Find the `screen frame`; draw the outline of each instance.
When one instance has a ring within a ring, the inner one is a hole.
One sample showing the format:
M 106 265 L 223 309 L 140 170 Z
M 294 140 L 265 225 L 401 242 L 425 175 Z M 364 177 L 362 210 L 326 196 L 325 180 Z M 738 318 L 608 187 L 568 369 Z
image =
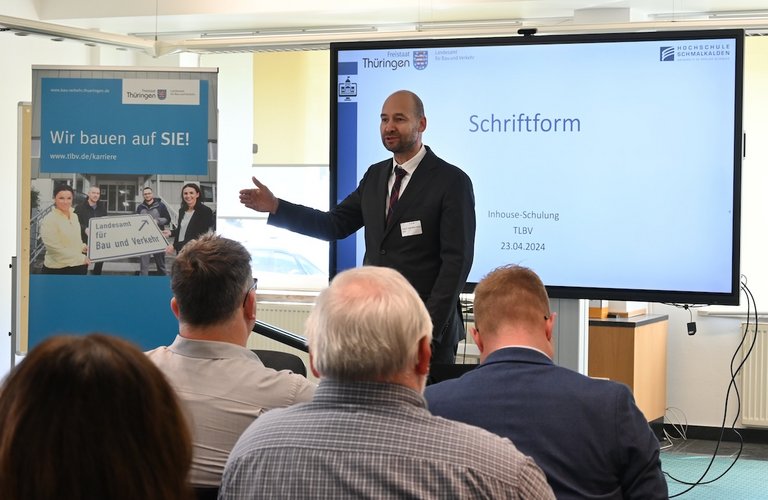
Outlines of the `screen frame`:
M 740 292 L 741 181 L 744 140 L 743 124 L 744 46 L 745 33 L 743 29 L 709 29 L 701 30 L 606 33 L 469 38 L 446 38 L 345 42 L 330 44 L 330 164 L 330 207 L 336 207 L 344 198 L 339 198 L 338 145 L 338 85 L 339 53 L 343 51 L 386 49 L 420 49 L 509 45 L 581 44 L 613 42 L 673 41 L 717 39 L 733 40 L 735 44 L 734 77 L 733 172 L 733 204 L 732 208 L 730 290 L 726 292 L 687 290 L 665 290 L 634 288 L 616 288 L 593 286 L 588 287 L 545 285 L 551 298 L 566 299 L 592 299 L 716 305 L 739 305 Z M 330 245 L 329 264 L 330 278 L 350 266 L 344 266 L 345 259 L 340 257 L 344 245 L 334 242 Z M 464 293 L 472 293 L 477 282 L 467 282 Z M 348 238 L 360 237 L 357 232 Z

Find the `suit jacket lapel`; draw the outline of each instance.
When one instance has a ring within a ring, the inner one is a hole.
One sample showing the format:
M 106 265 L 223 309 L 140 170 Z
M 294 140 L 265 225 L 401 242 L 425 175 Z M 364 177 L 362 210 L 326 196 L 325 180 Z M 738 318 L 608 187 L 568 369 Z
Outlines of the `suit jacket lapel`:
M 377 232 L 385 237 L 391 227 L 386 226 L 386 211 L 388 195 L 388 181 L 393 169 L 393 160 L 390 160 L 385 163 L 385 168 L 381 168 L 377 175 L 377 187 L 374 192 L 376 200 L 374 206 L 377 207 L 375 221 Z

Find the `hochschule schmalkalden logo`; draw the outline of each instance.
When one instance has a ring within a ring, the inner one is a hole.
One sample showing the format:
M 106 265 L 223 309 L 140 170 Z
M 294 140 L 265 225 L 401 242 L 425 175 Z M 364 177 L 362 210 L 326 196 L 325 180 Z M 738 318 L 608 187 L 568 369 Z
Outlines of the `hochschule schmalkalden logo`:
M 674 46 L 663 46 L 659 48 L 659 61 L 687 61 L 727 59 L 731 58 L 733 49 L 732 45 L 726 41 L 696 41 L 680 43 Z

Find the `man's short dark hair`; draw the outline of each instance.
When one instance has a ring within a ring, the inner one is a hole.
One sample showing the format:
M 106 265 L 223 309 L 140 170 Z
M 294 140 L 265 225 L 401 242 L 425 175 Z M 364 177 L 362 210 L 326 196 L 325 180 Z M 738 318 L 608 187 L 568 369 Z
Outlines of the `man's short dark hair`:
M 244 296 L 252 284 L 252 275 L 249 252 L 239 242 L 222 237 L 210 232 L 185 245 L 173 263 L 171 275 L 171 287 L 179 308 L 180 320 L 190 325 L 201 326 L 216 324 L 230 317 L 234 310 L 242 305 Z

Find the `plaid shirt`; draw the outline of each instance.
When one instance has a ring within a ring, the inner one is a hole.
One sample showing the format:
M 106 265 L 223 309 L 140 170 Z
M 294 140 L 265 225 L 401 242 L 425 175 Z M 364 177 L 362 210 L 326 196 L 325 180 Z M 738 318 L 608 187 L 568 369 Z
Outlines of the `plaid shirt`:
M 422 395 L 403 386 L 369 382 L 349 383 L 323 379 L 312 402 L 267 412 L 247 429 L 236 444 L 227 463 L 220 490 L 220 499 L 268 498 L 317 499 L 360 498 L 456 498 L 528 499 L 555 498 L 543 473 L 532 459 L 523 455 L 507 440 L 475 427 L 430 415 Z

